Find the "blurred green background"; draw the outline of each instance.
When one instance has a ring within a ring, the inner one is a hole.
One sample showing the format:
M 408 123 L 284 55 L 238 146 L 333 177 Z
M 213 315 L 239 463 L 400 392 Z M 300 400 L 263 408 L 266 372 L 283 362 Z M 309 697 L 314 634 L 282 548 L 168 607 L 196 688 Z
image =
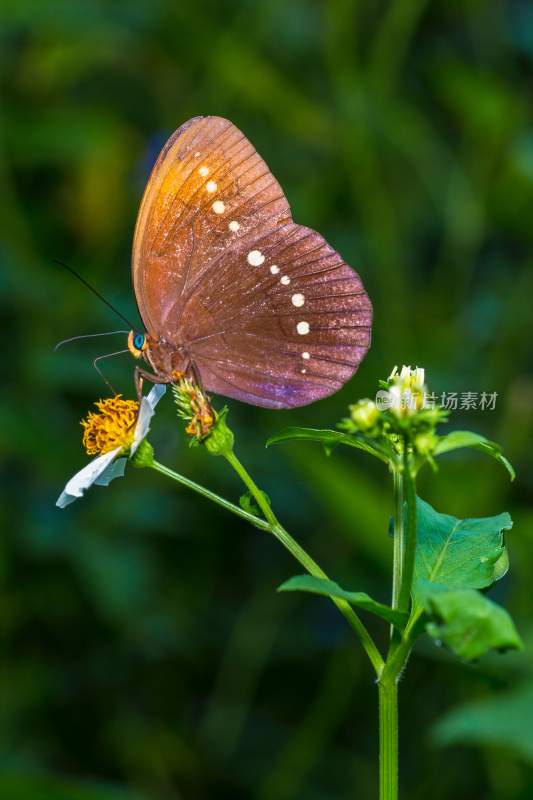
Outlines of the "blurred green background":
M 226 115 L 247 134 L 283 185 L 297 221 L 318 229 L 358 269 L 374 303 L 373 347 L 354 379 L 336 396 L 309 408 L 282 414 L 229 403 L 239 452 L 291 531 L 343 585 L 387 600 L 391 545 L 386 533 L 391 507 L 389 477 L 362 454 L 339 452 L 327 459 L 318 446 L 298 444 L 264 450 L 266 436 L 290 423 L 332 427 L 352 400 L 374 394 L 377 378 L 386 377 L 394 364 L 424 365 L 434 391 L 499 392 L 495 411 L 454 413 L 449 427 L 470 428 L 502 443 L 519 474 L 513 485 L 497 463 L 480 455 L 449 455 L 437 476 L 424 474 L 419 492 L 441 511 L 472 517 L 510 511 L 516 524 L 509 538 L 511 571 L 493 594 L 513 612 L 525 641 L 533 643 L 533 538 L 531 441 L 533 385 L 531 367 L 533 275 L 533 9 L 527 1 L 456 0 L 211 2 L 3 1 L 0 5 L 0 264 L 3 361 L 0 401 L 1 490 L 0 589 L 0 799 L 4 800 L 240 800 L 370 800 L 377 795 L 377 709 L 371 671 L 339 614 L 322 599 L 275 595 L 275 587 L 299 569 L 274 541 L 152 473 L 129 469 L 125 478 L 60 512 L 53 505 L 67 478 L 85 463 L 78 420 L 105 390 L 90 362 L 115 347 L 116 339 L 81 342 L 52 353 L 59 338 L 123 327 L 104 306 L 52 261 L 59 257 L 76 267 L 128 316 L 136 315 L 128 265 L 135 215 L 149 169 L 168 134 L 197 113 Z M 533 793 L 533 657 L 531 649 L 465 666 L 423 642 L 401 684 L 403 798 L 525 800 Z M 186 447 L 168 396 L 160 406 L 151 437 L 160 459 L 233 499 L 241 487 L 220 461 Z M 133 396 L 131 358 L 121 355 L 106 371 L 124 393 Z M 382 629 L 370 619 L 371 629 L 382 643 Z

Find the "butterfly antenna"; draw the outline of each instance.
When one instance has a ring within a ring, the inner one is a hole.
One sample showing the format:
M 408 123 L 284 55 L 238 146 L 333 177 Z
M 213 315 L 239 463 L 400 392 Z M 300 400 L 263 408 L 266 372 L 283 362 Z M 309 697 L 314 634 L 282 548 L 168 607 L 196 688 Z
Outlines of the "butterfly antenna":
M 92 338 L 97 337 L 118 334 L 127 334 L 130 332 L 127 330 L 116 330 L 118 331 L 104 332 L 92 334 L 80 335 L 68 338 L 61 341 L 56 344 L 54 348 L 54 352 L 56 351 L 65 344 L 82 339 Z
M 70 266 L 58 259 L 53 259 L 55 263 L 65 268 L 105 304 L 128 325 L 131 330 L 135 330 L 137 328 L 101 294 L 83 277 Z
M 97 366 L 97 362 L 105 359 L 113 357 L 117 355 L 125 353 L 129 353 L 129 349 L 125 349 L 108 354 L 101 355 L 94 359 L 93 364 L 94 367 L 104 382 L 111 390 L 116 396 L 117 391 L 107 379 L 100 368 Z

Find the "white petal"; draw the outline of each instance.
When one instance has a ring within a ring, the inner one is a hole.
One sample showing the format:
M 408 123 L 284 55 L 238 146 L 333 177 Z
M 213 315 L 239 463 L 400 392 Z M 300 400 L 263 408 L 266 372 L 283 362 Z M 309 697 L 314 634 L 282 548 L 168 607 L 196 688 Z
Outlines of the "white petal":
M 165 384 L 155 384 L 152 388 L 148 395 L 142 398 L 135 430 L 134 439 L 130 451 L 130 456 L 134 455 L 140 444 L 149 432 L 151 419 L 154 415 L 156 405 L 164 394 L 167 388 Z
M 395 413 L 399 412 L 401 408 L 402 392 L 399 386 L 394 386 L 390 387 L 389 392 L 390 405 L 389 406 Z
M 167 388 L 167 384 L 155 384 L 150 391 L 146 398 L 151 405 L 154 410 L 161 397 L 165 394 Z
M 118 447 L 109 452 L 99 456 L 91 461 L 68 481 L 56 504 L 61 509 L 83 495 L 85 490 L 91 486 L 98 480 L 113 461 L 120 451 L 122 447 Z
M 104 486 L 108 486 L 113 479 L 124 476 L 125 467 L 127 462 L 127 458 L 123 457 L 122 458 L 118 458 L 108 465 L 98 478 L 94 481 L 95 485 Z

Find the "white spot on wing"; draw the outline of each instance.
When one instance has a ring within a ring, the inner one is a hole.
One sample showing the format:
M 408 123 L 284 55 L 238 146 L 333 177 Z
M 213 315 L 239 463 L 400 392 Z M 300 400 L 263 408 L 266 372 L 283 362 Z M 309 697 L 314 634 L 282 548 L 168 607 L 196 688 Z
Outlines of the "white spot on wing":
M 291 300 L 292 304 L 296 307 L 301 307 L 303 306 L 305 302 L 305 298 L 303 294 L 299 293 L 292 295 Z
M 237 232 L 240 228 L 240 225 L 238 221 L 233 220 L 231 221 L 230 221 L 228 225 L 229 229 L 233 232 Z
M 309 333 L 310 329 L 310 324 L 306 321 L 301 321 L 299 322 L 298 322 L 296 327 L 297 331 L 297 333 L 301 335 L 305 335 Z
M 198 151 L 194 153 L 194 157 L 196 158 L 200 156 L 200 151 Z
M 290 277 L 285 275 L 283 276 L 282 276 L 280 280 L 281 284 L 285 285 L 289 285 L 290 283 Z
M 310 353 L 306 351 L 302 352 L 302 358 L 305 360 L 309 360 L 310 358 Z
M 200 176 L 204 177 L 208 175 L 209 173 L 209 168 L 206 166 L 201 166 L 198 171 L 200 175 Z
M 225 206 L 224 202 L 220 200 L 216 200 L 212 205 L 212 207 L 213 211 L 217 214 L 222 214 L 225 210 Z
M 301 372 L 302 374 L 306 374 L 306 369 L 304 368 L 300 370 L 302 371 Z
M 271 274 L 275 275 L 279 273 L 279 267 L 276 265 L 272 265 L 270 268 L 270 270 Z
M 258 250 L 253 250 L 248 253 L 247 258 L 248 263 L 252 266 L 259 266 L 263 264 L 265 260 L 264 255 Z
M 209 180 L 211 181 L 208 181 L 205 188 L 206 188 L 207 192 L 212 193 L 216 191 L 217 189 L 217 183 L 213 180 Z

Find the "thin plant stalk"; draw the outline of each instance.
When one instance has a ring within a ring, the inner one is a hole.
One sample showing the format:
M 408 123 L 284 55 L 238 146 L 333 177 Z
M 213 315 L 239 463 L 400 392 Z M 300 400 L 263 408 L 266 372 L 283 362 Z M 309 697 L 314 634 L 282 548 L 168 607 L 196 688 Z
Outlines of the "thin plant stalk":
M 271 527 L 270 531 L 309 573 L 318 578 L 327 579 L 327 575 L 319 566 L 293 538 L 280 523 L 271 508 L 263 493 L 257 486 L 234 452 L 230 451 L 225 456 L 228 462 L 239 476 L 254 498 Z M 333 598 L 331 599 L 346 619 L 360 640 L 377 675 L 379 674 L 383 666 L 383 659 L 366 628 L 352 607 L 344 600 Z
M 379 682 L 379 772 L 380 800 L 397 800 L 398 796 L 398 686 L 396 680 Z
M 403 496 L 403 471 L 401 466 L 398 466 L 393 469 L 394 513 L 393 566 L 392 608 L 398 608 L 399 597 L 402 578 L 402 570 L 404 551 Z
M 411 637 L 417 618 L 411 618 L 402 634 L 395 629 L 391 634 L 391 644 L 386 661 L 384 661 L 368 631 L 351 606 L 343 600 L 331 598 L 359 638 L 377 675 L 379 698 L 379 772 L 380 800 L 398 800 L 398 680 L 409 655 L 412 646 Z M 254 499 L 263 516 L 259 516 L 245 510 L 208 489 L 154 460 L 149 464 L 151 468 L 238 516 L 258 528 L 272 534 L 310 574 L 318 578 L 327 579 L 327 575 L 308 553 L 294 539 L 280 523 L 265 496 L 232 450 L 225 454 L 225 458 L 238 475 Z M 413 515 L 411 506 L 414 501 L 414 477 L 399 500 L 399 494 L 403 486 L 398 477 L 395 483 L 395 519 L 401 525 L 399 513 L 405 501 L 405 516 L 408 522 L 405 533 L 407 537 L 411 534 L 416 534 L 416 519 Z M 394 551 L 394 574 L 402 577 L 399 597 L 405 590 L 405 578 L 412 582 L 412 570 L 405 560 L 408 551 L 412 556 L 412 547 L 397 547 Z M 399 527 L 397 531 L 404 535 L 403 527 Z M 398 558 L 404 563 L 397 564 Z
M 156 471 L 166 476 L 197 493 L 210 500 L 216 504 L 249 522 L 253 525 L 265 531 L 269 531 L 271 526 L 267 521 L 251 513 L 246 511 L 239 506 L 218 495 L 205 487 L 191 480 L 154 460 L 148 465 Z
M 412 466 L 409 442 L 405 438 L 403 452 L 403 472 L 405 519 L 404 545 L 402 557 L 402 576 L 398 604 L 399 610 L 407 612 L 410 606 L 415 564 L 417 536 L 416 525 L 416 495 L 415 474 Z
M 263 493 L 257 486 L 238 458 L 231 451 L 224 455 L 228 462 L 239 476 L 253 497 L 265 518 L 261 518 L 248 512 L 206 488 L 154 460 L 149 465 L 152 469 L 181 484 L 249 522 L 253 525 L 272 534 L 310 574 L 316 577 L 327 579 L 327 575 L 304 549 L 288 532 L 277 519 Z M 383 667 L 383 659 L 367 629 L 351 606 L 344 600 L 331 598 L 360 640 L 377 675 L 379 675 Z
M 352 607 L 342 599 L 331 598 L 360 640 L 377 675 L 379 699 L 379 774 L 380 800 L 398 800 L 398 681 L 411 651 L 414 631 L 420 613 L 413 612 L 404 630 L 392 629 L 388 655 L 384 661 L 372 638 Z M 318 578 L 327 579 L 326 573 L 280 523 L 265 496 L 233 451 L 229 450 L 223 455 L 248 490 L 258 506 L 262 516 L 249 512 L 193 481 L 154 460 L 148 465 L 153 469 L 208 499 L 258 528 L 272 534 L 310 574 Z M 394 521 L 395 528 L 393 605 L 401 610 L 409 611 L 416 549 L 416 487 L 407 442 L 405 442 L 402 463 L 393 472 L 395 504 Z
M 411 596 L 414 573 L 417 534 L 416 523 L 416 495 L 415 474 L 412 466 L 409 443 L 406 437 L 403 444 L 402 464 L 394 468 L 394 538 L 393 561 L 393 606 L 411 614 L 404 630 L 400 633 L 395 628 L 391 629 L 391 640 L 388 655 L 378 682 L 379 694 L 379 720 L 380 756 L 379 760 L 380 782 L 380 800 L 398 800 L 398 736 L 398 684 L 412 647 L 412 638 L 420 613 L 411 608 Z

